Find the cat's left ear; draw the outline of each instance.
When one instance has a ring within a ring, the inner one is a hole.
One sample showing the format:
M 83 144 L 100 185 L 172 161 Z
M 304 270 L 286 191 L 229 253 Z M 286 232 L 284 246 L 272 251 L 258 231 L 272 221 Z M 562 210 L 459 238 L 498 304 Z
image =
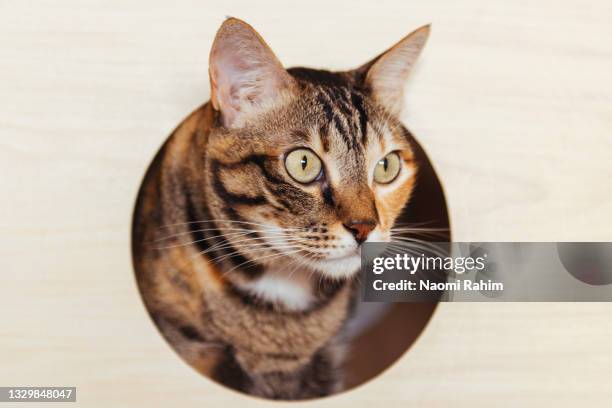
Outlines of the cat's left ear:
M 295 90 L 296 85 L 294 80 L 284 68 L 265 41 L 250 25 L 243 21 L 235 18 L 229 18 L 222 25 L 218 31 L 210 53 L 209 66 L 209 72 L 211 84 L 211 101 L 214 109 L 221 112 L 223 122 L 226 127 L 240 127 L 250 114 L 264 110 Z
M 399 115 L 401 111 L 403 102 L 403 91 L 405 83 L 414 65 L 426 43 L 430 32 L 430 25 L 425 25 L 412 32 L 390 48 L 366 64 L 353 71 L 357 78 L 371 91 L 374 98 L 392 114 Z

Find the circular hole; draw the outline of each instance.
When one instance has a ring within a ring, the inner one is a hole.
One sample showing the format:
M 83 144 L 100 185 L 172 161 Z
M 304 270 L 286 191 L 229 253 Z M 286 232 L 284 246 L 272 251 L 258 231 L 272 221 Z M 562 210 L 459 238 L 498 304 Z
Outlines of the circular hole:
M 425 329 L 438 303 L 367 303 L 359 301 L 358 288 L 347 284 L 335 284 L 333 280 L 317 278 L 317 299 L 309 301 L 317 306 L 301 307 L 303 293 L 294 287 L 280 287 L 286 297 L 288 291 L 295 291 L 296 310 L 279 309 L 244 290 L 270 271 L 246 262 L 239 272 L 228 270 L 227 257 L 242 257 L 236 246 L 244 248 L 250 242 L 260 250 L 264 245 L 251 235 L 262 226 L 237 219 L 220 233 L 218 224 L 206 208 L 210 206 L 224 206 L 223 200 L 242 199 L 245 206 L 259 204 L 260 197 L 215 188 L 210 181 L 217 178 L 197 178 L 195 174 L 223 171 L 211 164 L 203 165 L 206 145 L 204 136 L 213 119 L 213 110 L 205 104 L 181 123 L 155 156 L 144 177 L 135 206 L 132 234 L 132 254 L 138 286 L 145 305 L 160 332 L 181 358 L 202 374 L 225 386 L 247 394 L 278 399 L 307 399 L 326 396 L 351 389 L 376 377 L 401 357 Z M 418 169 L 418 178 L 409 202 L 403 209 L 396 223 L 422 226 L 436 230 L 436 234 L 419 236 L 427 242 L 450 241 L 450 226 L 443 189 L 426 154 L 416 140 L 411 140 Z M 329 234 L 329 224 L 310 228 L 317 234 Z M 350 312 L 344 316 L 336 317 L 343 304 Z M 228 151 L 237 147 L 228 144 Z

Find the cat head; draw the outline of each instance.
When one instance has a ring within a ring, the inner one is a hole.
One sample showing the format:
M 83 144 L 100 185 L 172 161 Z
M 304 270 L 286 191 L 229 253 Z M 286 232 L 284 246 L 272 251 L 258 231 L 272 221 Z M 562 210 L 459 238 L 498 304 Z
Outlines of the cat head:
M 349 277 L 360 269 L 360 246 L 365 242 L 387 242 L 390 238 L 390 230 L 409 199 L 416 179 L 417 170 L 409 134 L 399 121 L 405 81 L 429 35 L 429 25 L 420 28 L 374 59 L 356 69 L 343 72 L 333 72 L 301 68 L 285 69 L 258 33 L 245 22 L 230 17 L 219 29 L 210 54 L 211 103 L 216 115 L 215 124 L 208 137 L 205 156 L 206 198 L 210 213 L 229 244 L 247 260 L 261 265 L 282 263 L 286 266 L 303 267 L 333 278 Z

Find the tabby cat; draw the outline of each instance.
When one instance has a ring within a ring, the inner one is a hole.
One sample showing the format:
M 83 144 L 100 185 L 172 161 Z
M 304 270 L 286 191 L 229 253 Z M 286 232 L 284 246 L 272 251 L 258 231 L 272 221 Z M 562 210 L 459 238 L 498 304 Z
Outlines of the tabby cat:
M 303 68 L 285 69 L 255 29 L 242 21 L 231 17 L 220 26 L 210 53 L 211 100 L 193 113 L 177 128 L 155 158 L 143 183 L 134 216 L 133 252 L 138 283 L 148 310 L 163 334 L 184 359 L 202 373 L 227 386 L 254 395 L 277 399 L 304 399 L 328 395 L 342 390 L 343 329 L 356 299 L 361 244 L 369 241 L 389 241 L 391 228 L 412 194 L 417 172 L 411 135 L 399 121 L 403 84 L 429 36 L 429 25 L 418 29 L 385 52 L 354 71 L 336 72 Z

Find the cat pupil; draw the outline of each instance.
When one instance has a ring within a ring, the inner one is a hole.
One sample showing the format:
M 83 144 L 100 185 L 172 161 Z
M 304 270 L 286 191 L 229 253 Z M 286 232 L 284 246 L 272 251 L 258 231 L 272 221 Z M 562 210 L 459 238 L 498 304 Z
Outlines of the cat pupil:
M 307 157 L 305 156 L 303 156 L 301 162 L 302 171 L 303 169 L 304 171 L 307 165 Z
M 388 160 L 385 158 L 383 161 L 383 167 L 385 172 L 387 172 L 388 168 Z

